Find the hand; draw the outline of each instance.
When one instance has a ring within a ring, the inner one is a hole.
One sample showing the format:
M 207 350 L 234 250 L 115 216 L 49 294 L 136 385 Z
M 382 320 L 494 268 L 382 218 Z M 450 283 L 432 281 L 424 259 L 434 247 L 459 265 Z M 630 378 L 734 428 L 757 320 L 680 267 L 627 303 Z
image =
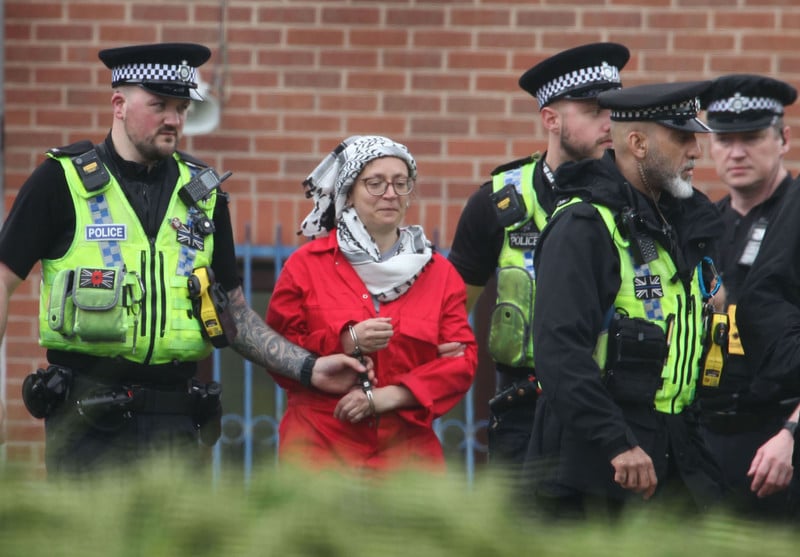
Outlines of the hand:
M 750 488 L 758 497 L 762 498 L 780 491 L 788 487 L 792 478 L 793 471 L 792 458 L 794 447 L 794 439 L 788 430 L 781 429 L 778 433 L 768 440 L 757 451 L 746 476 L 753 478 Z
M 438 345 L 438 357 L 459 357 L 464 355 L 465 344 L 458 342 L 449 342 Z
M 357 374 L 367 372 L 371 382 L 375 383 L 374 364 L 370 358 L 365 358 L 366 365 L 362 365 L 357 359 L 343 354 L 335 354 L 318 358 L 312 370 L 311 380 L 312 386 L 324 392 L 335 394 L 341 394 L 346 393 L 357 384 L 359 384 Z
M 334 411 L 334 417 L 342 421 L 347 421 L 351 423 L 357 423 L 373 415 L 366 393 L 360 388 L 356 387 L 345 395 L 338 403 Z M 373 391 L 373 397 L 376 392 Z
M 388 346 L 389 341 L 393 334 L 393 328 L 391 322 L 391 318 L 382 318 L 378 317 L 365 320 L 353 325 L 361 351 L 366 354 L 373 353 Z M 354 346 L 348 330 L 342 332 L 343 346 L 354 350 Z
M 618 455 L 610 461 L 614 469 L 614 481 L 624 488 L 643 495 L 643 499 L 647 500 L 654 494 L 657 484 L 657 479 L 652 460 L 646 452 L 637 446 Z

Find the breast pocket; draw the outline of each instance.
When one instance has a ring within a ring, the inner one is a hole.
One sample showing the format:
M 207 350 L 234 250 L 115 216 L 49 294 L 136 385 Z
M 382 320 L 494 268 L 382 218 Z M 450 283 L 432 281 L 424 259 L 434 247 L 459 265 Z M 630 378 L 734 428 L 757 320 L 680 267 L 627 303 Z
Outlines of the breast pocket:
M 433 360 L 438 357 L 439 331 L 439 321 L 404 315 L 393 319 L 394 335 L 390 343 L 392 354 L 390 368 L 393 373 L 407 373 L 410 368 Z

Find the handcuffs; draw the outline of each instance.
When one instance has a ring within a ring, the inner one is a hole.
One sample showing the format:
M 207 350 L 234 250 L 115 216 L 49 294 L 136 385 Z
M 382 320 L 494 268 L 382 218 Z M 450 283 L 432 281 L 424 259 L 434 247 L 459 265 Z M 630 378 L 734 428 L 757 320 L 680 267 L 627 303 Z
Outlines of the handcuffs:
M 372 415 L 375 419 L 375 427 L 377 427 L 378 417 L 375 406 L 372 385 L 367 372 L 360 372 L 358 377 L 362 390 L 367 398 Z M 348 330 L 354 345 L 354 349 L 351 355 L 359 360 L 362 364 L 366 366 L 366 361 L 359 345 L 358 338 L 353 325 L 348 325 Z

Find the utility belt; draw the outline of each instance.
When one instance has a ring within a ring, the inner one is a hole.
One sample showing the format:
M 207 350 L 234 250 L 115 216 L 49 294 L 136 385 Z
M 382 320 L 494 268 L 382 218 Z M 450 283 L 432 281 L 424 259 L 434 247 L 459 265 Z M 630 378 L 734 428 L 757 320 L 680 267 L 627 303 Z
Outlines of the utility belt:
M 782 424 L 786 417 L 786 410 L 776 406 L 758 412 L 744 411 L 720 412 L 701 412 L 701 424 L 713 433 L 722 434 L 733 434 L 759 431 L 773 425 L 776 430 Z
M 220 436 L 221 402 L 221 387 L 217 382 L 203 383 L 196 380 L 170 385 L 109 384 L 92 379 L 63 366 L 51 365 L 44 369 L 38 369 L 24 379 L 22 392 L 24 403 L 29 412 L 36 418 L 47 418 L 55 412 L 68 413 L 72 409 L 92 428 L 102 431 L 116 431 L 137 415 L 156 414 L 184 415 L 191 417 L 203 443 L 212 446 Z
M 498 392 L 489 401 L 489 406 L 491 411 L 496 414 L 517 406 L 531 404 L 536 401 L 541 391 L 536 378 L 531 368 L 516 368 L 521 371 L 523 369 L 529 373 L 517 375 L 510 382 L 504 383 L 499 383 Z M 498 379 L 502 374 L 498 367 Z

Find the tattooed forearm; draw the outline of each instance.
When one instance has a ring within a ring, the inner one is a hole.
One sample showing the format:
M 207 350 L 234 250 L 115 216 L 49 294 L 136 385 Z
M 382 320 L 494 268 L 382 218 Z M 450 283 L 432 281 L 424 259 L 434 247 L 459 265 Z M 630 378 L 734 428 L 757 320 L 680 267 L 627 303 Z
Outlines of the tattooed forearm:
M 245 299 L 241 287 L 229 292 L 230 304 L 229 308 L 238 329 L 238 333 L 231 345 L 233 349 L 248 360 L 269 370 L 294 379 L 299 379 L 300 371 L 303 361 L 309 352 L 285 339 L 265 323 L 248 304 Z

